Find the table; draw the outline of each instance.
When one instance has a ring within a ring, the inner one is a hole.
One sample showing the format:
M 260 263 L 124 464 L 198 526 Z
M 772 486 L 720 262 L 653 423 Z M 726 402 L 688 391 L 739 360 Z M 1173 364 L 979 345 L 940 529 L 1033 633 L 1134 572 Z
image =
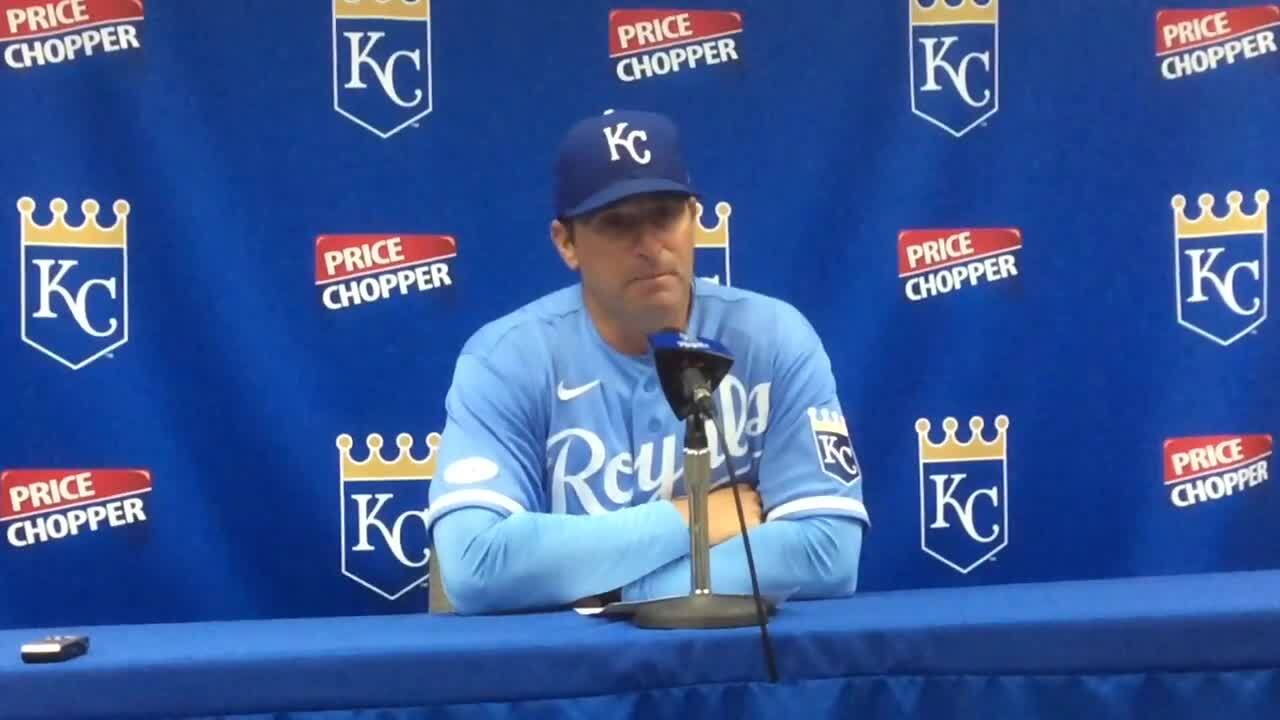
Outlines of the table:
M 658 631 L 570 611 L 488 617 L 404 615 L 38 629 L 0 632 L 0 717 L 62 718 L 211 716 L 280 713 L 274 717 L 340 718 L 363 712 L 389 718 L 557 717 L 620 717 L 1085 718 L 1280 718 L 1280 570 L 1202 575 L 869 593 L 842 600 L 791 602 L 769 624 L 782 681 L 767 683 L 758 630 Z M 54 632 L 90 634 L 90 655 L 59 664 L 25 665 L 17 656 L 20 643 Z

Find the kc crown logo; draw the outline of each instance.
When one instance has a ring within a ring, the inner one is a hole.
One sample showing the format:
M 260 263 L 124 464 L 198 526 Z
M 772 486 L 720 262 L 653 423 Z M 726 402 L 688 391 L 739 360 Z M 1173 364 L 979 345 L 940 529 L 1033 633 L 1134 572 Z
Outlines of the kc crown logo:
M 1171 502 L 1177 507 L 1184 508 L 1208 501 L 1212 502 L 1257 486 L 1268 479 L 1269 461 L 1273 451 L 1273 438 L 1269 435 L 1218 435 L 1167 439 L 1164 444 L 1164 484 L 1169 489 Z
M 433 111 L 430 35 L 430 0 L 332 0 L 334 16 L 333 25 L 334 109 L 385 140 Z
M 1227 9 L 1161 10 L 1156 13 L 1156 56 L 1160 63 L 1161 75 L 1168 80 L 1175 80 L 1215 70 L 1243 59 L 1248 60 L 1277 52 L 1276 27 L 1280 26 L 1280 5 L 1271 4 L 1253 7 Z
M 1242 193 L 1233 190 L 1227 194 L 1228 213 L 1219 218 L 1213 214 L 1214 196 L 1205 193 L 1199 197 L 1199 217 L 1190 220 L 1184 212 L 1187 200 L 1181 195 L 1175 195 L 1171 202 L 1174 212 L 1177 317 L 1179 324 L 1223 346 L 1230 345 L 1258 327 L 1267 317 L 1267 208 L 1269 192 L 1260 189 L 1253 194 L 1257 209 L 1252 215 L 1241 211 Z
M 845 418 L 839 413 L 828 409 L 808 408 L 808 415 L 820 466 L 825 474 L 847 485 L 851 485 L 861 479 L 861 471 L 849 435 Z
M 919 444 L 921 508 L 921 546 L 924 551 L 960 573 L 966 574 L 1004 548 L 1008 542 L 1007 417 L 1000 414 L 995 420 L 996 438 L 989 443 L 982 438 L 983 419 L 975 416 L 970 421 L 971 439 L 966 444 L 958 441 L 955 434 L 959 422 L 949 416 L 944 421 L 945 440 L 937 445 L 929 439 L 930 423 L 926 418 L 918 419 L 915 426 Z
M 116 216 L 113 226 L 103 227 L 97 223 L 98 203 L 90 198 L 80 205 L 85 220 L 78 226 L 70 226 L 64 218 L 69 205 L 60 197 L 51 201 L 52 221 L 42 226 L 33 219 L 36 203 L 32 198 L 24 197 L 16 203 L 21 216 L 20 260 L 21 335 L 24 342 L 76 371 L 128 341 L 127 286 L 127 217 L 131 208 L 125 200 L 118 200 L 112 205 Z
M 417 460 L 409 453 L 414 439 L 408 434 L 397 435 L 398 456 L 389 462 L 381 457 L 382 437 L 376 433 L 367 436 L 368 458 L 362 462 L 351 457 L 353 441 L 350 435 L 341 434 L 336 441 L 340 459 L 342 574 L 389 600 L 394 600 L 426 582 L 429 574 L 428 521 L 429 483 L 436 474 L 437 452 L 442 436 L 433 432 L 426 437 L 428 452 L 426 459 Z
M 316 285 L 321 288 L 321 300 L 328 310 L 340 310 L 364 303 L 373 303 L 388 299 L 394 294 L 401 296 L 414 292 L 422 293 L 452 284 L 447 260 L 456 257 L 456 240 L 446 235 L 321 235 L 316 240 L 315 261 Z
M 152 475 L 146 470 L 122 469 L 62 470 L 6 470 L 0 474 L 0 522 L 9 523 L 4 535 L 12 548 L 25 548 L 39 544 L 58 541 L 82 533 L 95 533 L 105 528 L 125 526 L 147 521 L 142 495 L 152 490 Z
M 899 277 L 903 280 L 906 297 L 914 302 L 949 293 L 958 289 L 1003 280 L 1018 275 L 1016 252 L 1023 246 L 1020 231 L 1012 228 L 975 228 L 970 229 L 903 230 L 898 237 Z
M 912 110 L 916 114 L 944 129 L 959 138 L 998 110 L 998 0 L 978 4 L 978 0 L 963 0 L 952 6 L 946 0 L 934 0 L 928 7 L 922 4 L 923 0 L 908 0 L 910 23 L 909 37 Z
M 619 81 L 630 82 L 665 75 L 699 67 L 739 61 L 737 39 L 743 28 L 742 14 L 731 11 L 662 10 L 613 10 L 609 14 L 610 52 Z
M 7 68 L 18 70 L 73 61 L 98 54 L 107 54 L 140 48 L 139 31 L 143 16 L 142 0 L 8 0 L 0 4 L 3 16 L 0 26 L 0 46 Z
M 729 203 L 721 201 L 716 204 L 715 209 L 717 220 L 716 224 L 709 228 L 703 224 L 704 210 L 702 204 L 695 201 L 698 221 L 695 226 L 695 275 L 726 286 L 731 286 L 730 266 L 729 221 L 732 209 Z

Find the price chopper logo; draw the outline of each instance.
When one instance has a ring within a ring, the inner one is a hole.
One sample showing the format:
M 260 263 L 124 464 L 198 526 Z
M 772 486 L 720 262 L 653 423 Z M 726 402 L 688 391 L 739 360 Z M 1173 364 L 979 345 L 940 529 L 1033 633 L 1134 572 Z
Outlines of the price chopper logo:
M 1230 345 L 1258 327 L 1267 317 L 1267 208 L 1269 192 L 1259 189 L 1254 195 L 1256 210 L 1251 216 L 1241 210 L 1242 194 L 1234 190 L 1227 194 L 1228 213 L 1219 218 L 1213 214 L 1214 197 L 1206 193 L 1199 197 L 1199 216 L 1193 220 L 1185 215 L 1186 198 L 1175 194 L 1171 202 L 1174 213 L 1176 304 L 1178 323 L 1223 346 Z
M 364 303 L 374 303 L 396 296 L 404 296 L 412 292 L 421 293 L 452 285 L 448 261 L 456 256 L 456 240 L 446 235 L 362 235 L 323 235 L 317 238 L 315 256 L 316 286 L 321 288 L 321 300 L 328 310 L 340 310 Z
M 153 488 L 149 471 L 134 469 L 37 469 L 33 470 L 8 470 L 0 473 L 0 488 L 4 492 L 0 502 L 0 523 L 6 523 L 5 537 L 10 547 L 23 548 L 61 540 L 84 533 L 94 533 L 109 527 L 119 527 L 147 521 L 143 496 Z
M 731 286 L 730 265 L 729 221 L 732 209 L 729 203 L 721 201 L 714 206 L 718 222 L 709 229 L 701 222 L 705 214 L 701 203 L 696 203 L 696 208 L 698 221 L 695 227 L 695 275 L 726 286 Z
M 737 39 L 743 28 L 742 14 L 733 11 L 649 10 L 613 10 L 609 14 L 610 58 L 615 61 L 616 76 L 623 82 L 631 82 L 711 65 L 739 62 Z
M 339 113 L 383 139 L 388 138 L 414 123 L 432 111 L 431 17 L 429 0 L 333 0 L 333 20 L 334 109 Z
M 929 439 L 930 423 L 926 418 L 918 419 L 915 425 L 919 444 L 921 507 L 921 549 L 957 571 L 966 574 L 1008 545 L 1007 415 L 1000 415 L 995 418 L 996 438 L 989 443 L 982 438 L 983 419 L 975 416 L 970 421 L 971 438 L 966 444 L 957 440 L 955 433 L 958 426 L 956 419 L 949 417 L 942 421 L 946 439 L 937 445 Z
M 1156 13 L 1156 57 L 1159 61 L 1161 74 L 1166 80 L 1177 80 L 1216 70 L 1243 60 L 1251 60 L 1277 51 L 1276 28 L 1280 26 L 1280 5 L 1269 5 L 1230 9 L 1161 10 Z
M 1020 231 L 1012 228 L 975 228 L 967 229 L 905 230 L 900 232 L 898 239 L 899 278 L 903 279 L 905 296 L 914 303 L 967 287 L 1004 280 L 1018 275 L 1016 252 L 1023 246 Z
M 129 203 L 121 199 L 114 202 L 115 223 L 107 228 L 97 223 L 98 203 L 90 198 L 80 205 L 85 220 L 78 226 L 72 226 L 64 219 L 69 205 L 60 197 L 51 201 L 52 221 L 44 226 L 34 220 L 36 202 L 24 196 L 16 203 L 21 216 L 20 262 L 21 334 L 23 341 L 73 370 L 79 369 L 126 343 L 128 336 L 127 221 Z
M 946 0 L 934 0 L 926 7 L 921 0 L 907 0 L 909 7 L 910 74 L 912 107 L 914 113 L 959 138 L 998 110 L 998 0 L 990 0 L 985 4 L 978 4 L 977 0 L 963 0 L 952 6 Z
M 428 521 L 429 483 L 436 474 L 437 452 L 442 436 L 433 432 L 426 437 L 428 455 L 422 460 L 417 460 L 409 453 L 414 439 L 408 434 L 398 434 L 396 441 L 399 452 L 395 460 L 387 461 L 380 455 L 384 440 L 377 433 L 367 436 L 368 458 L 362 462 L 351 458 L 353 441 L 350 435 L 342 434 L 335 440 L 339 451 L 341 540 L 342 546 L 341 570 L 344 575 L 389 600 L 394 600 L 427 581 L 429 574 Z
M 1273 449 L 1273 441 L 1271 435 L 1217 435 L 1166 439 L 1164 446 L 1164 485 L 1168 488 L 1173 505 L 1183 508 L 1206 502 L 1213 502 L 1257 486 L 1268 479 L 1270 459 Z
M 28 0 L 10 0 L 0 4 L 3 16 L 0 20 L 0 50 L 7 68 L 21 71 L 43 66 L 75 61 L 92 56 L 140 49 L 139 31 L 143 18 L 142 0 L 61 0 L 56 2 Z

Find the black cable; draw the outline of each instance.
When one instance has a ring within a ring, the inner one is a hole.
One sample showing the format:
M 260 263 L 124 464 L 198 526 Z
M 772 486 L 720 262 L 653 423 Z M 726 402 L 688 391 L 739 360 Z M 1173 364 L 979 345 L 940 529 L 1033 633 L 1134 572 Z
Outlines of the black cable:
M 733 469 L 724 429 L 718 418 L 712 415 L 725 459 L 725 463 L 728 470 L 747 559 L 758 623 L 761 632 L 762 646 L 770 682 L 778 683 L 778 675 L 774 653 L 767 629 L 767 624 L 751 547 L 745 522 L 745 517 L 739 493 L 737 477 Z

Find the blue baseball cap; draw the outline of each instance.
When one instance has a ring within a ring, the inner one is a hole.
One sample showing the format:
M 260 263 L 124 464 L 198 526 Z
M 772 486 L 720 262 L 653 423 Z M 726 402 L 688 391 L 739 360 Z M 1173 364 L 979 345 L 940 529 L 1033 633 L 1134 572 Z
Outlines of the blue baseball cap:
M 652 112 L 612 110 L 580 121 L 569 130 L 561 144 L 555 166 L 555 217 L 568 218 L 581 216 L 633 195 L 655 192 L 678 192 L 696 196 L 684 158 L 677 128 L 667 116 Z

